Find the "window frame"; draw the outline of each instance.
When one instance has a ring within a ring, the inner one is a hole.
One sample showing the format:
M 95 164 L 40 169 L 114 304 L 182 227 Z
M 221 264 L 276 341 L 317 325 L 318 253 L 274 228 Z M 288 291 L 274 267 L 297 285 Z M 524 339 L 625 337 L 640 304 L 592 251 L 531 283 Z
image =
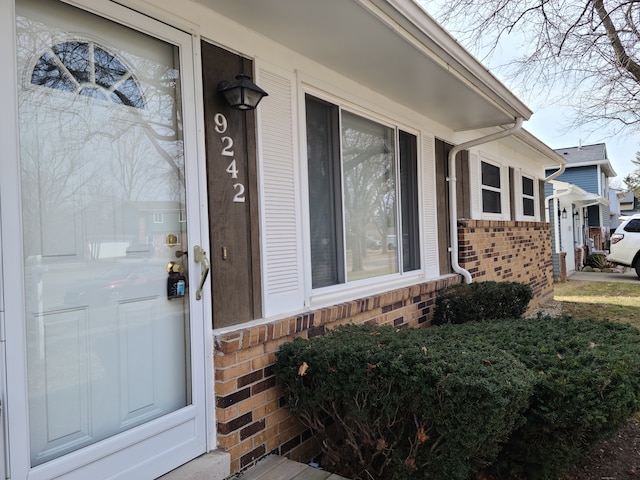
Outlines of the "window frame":
M 308 270 L 305 276 L 307 298 L 310 303 L 317 304 L 335 300 L 338 292 L 345 298 L 355 295 L 369 293 L 376 287 L 387 289 L 391 286 L 413 284 L 424 276 L 425 267 L 422 224 L 423 220 L 421 183 L 423 153 L 422 148 L 422 135 L 420 131 L 409 126 L 404 122 L 394 117 L 375 112 L 322 91 L 307 86 L 301 90 L 301 140 L 300 148 L 303 167 L 301 171 L 305 209 L 303 217 L 304 233 L 304 259 Z M 417 224 L 413 244 L 418 250 L 412 253 L 418 268 L 404 271 L 403 254 L 396 255 L 397 272 L 348 281 L 347 276 L 347 250 L 344 229 L 345 222 L 343 153 L 343 123 L 342 114 L 343 110 L 393 130 L 394 146 L 394 166 L 396 201 L 395 211 L 396 219 L 396 239 L 401 234 L 402 224 L 401 195 L 402 197 L 400 166 L 400 133 L 411 135 L 415 138 L 415 171 L 414 224 Z M 342 237 L 338 243 L 342 248 L 342 252 L 338 252 L 339 263 L 343 268 L 342 277 L 344 281 L 313 288 L 312 275 L 313 263 L 311 249 L 311 203 L 309 195 L 310 186 L 308 177 L 309 161 L 307 149 L 307 123 L 306 118 L 308 97 L 327 104 L 337 109 L 338 130 L 337 135 L 338 139 L 339 189 L 339 195 L 341 218 L 336 224 L 341 225 Z

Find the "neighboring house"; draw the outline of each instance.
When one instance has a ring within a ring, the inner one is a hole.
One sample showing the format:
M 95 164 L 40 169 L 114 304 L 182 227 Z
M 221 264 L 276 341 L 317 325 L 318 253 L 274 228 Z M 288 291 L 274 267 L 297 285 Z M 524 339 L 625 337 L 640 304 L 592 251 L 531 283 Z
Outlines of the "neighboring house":
M 556 149 L 557 153 L 567 160 L 566 169 L 557 179 L 564 182 L 573 184 L 587 192 L 598 195 L 598 199 L 590 204 L 583 207 L 584 211 L 580 212 L 584 222 L 579 226 L 586 232 L 591 241 L 593 250 L 603 250 L 608 244 L 610 225 L 610 207 L 608 187 L 610 179 L 617 176 L 608 158 L 605 143 L 598 144 Z M 551 167 L 547 169 L 547 174 L 553 173 L 556 169 Z M 549 186 L 547 186 L 547 196 L 548 192 Z
M 589 230 L 585 227 L 586 221 L 585 216 L 586 208 L 591 205 L 599 204 L 601 197 L 597 194 L 588 192 L 573 184 L 552 179 L 546 186 L 547 193 L 546 202 L 549 206 L 547 217 L 552 224 L 553 266 L 554 278 L 563 282 L 572 271 L 579 270 L 583 267 L 588 253 L 593 253 L 594 249 L 589 240 Z
M 619 189 L 609 186 L 609 197 L 610 225 L 609 227 L 610 233 L 613 233 L 619 224 L 621 223 L 620 218 L 622 209 L 621 206 L 623 200 L 625 196 L 625 192 L 623 192 Z
M 0 469 L 13 479 L 153 479 L 192 460 L 214 480 L 238 472 L 270 452 L 305 461 L 319 451 L 310 434 L 283 406 L 273 367 L 278 347 L 296 337 L 309 338 L 346 323 L 376 323 L 405 327 L 429 325 L 438 291 L 462 281 L 507 280 L 530 284 L 536 295 L 532 307 L 552 297 L 551 225 L 545 221 L 545 167 L 556 168 L 566 160 L 520 127 L 532 112 L 411 0 L 264 0 L 249 2 L 234 0 L 72 0 L 68 1 L 8 0 L 0 5 L 1 104 L 0 249 Z M 228 88 L 247 84 L 246 75 L 268 94 L 255 110 L 230 107 L 244 100 Z M 188 478 L 180 469 L 173 478 Z
M 621 193 L 623 195 L 620 201 L 620 216 L 624 216 L 624 217 L 633 215 L 639 212 L 638 205 L 638 198 L 634 196 L 633 192 L 630 191 Z

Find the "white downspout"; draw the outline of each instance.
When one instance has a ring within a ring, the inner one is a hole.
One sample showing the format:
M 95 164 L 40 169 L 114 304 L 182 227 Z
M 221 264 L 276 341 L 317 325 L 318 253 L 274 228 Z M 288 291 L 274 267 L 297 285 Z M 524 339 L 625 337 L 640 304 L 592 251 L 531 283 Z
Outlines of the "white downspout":
M 456 187 L 457 183 L 455 165 L 455 158 L 458 153 L 469 148 L 503 138 L 512 135 L 522 128 L 523 118 L 517 117 L 514 124 L 511 128 L 469 141 L 463 143 L 453 147 L 448 155 L 449 173 L 447 180 L 449 183 L 449 203 L 450 233 L 451 245 L 449 248 L 452 267 L 455 272 L 462 275 L 468 284 L 473 282 L 471 273 L 460 266 L 458 260 L 458 251 L 457 210 Z
M 565 171 L 566 167 L 566 163 L 565 163 L 560 166 L 559 170 L 556 171 L 547 177 L 542 180 L 546 183 L 554 179 L 561 175 Z

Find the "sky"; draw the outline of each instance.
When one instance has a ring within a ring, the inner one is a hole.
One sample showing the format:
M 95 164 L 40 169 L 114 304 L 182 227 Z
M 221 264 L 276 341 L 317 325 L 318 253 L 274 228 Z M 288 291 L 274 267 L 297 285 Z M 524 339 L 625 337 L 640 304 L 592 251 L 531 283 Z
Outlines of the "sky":
M 530 119 L 524 123 L 524 128 L 550 147 L 554 149 L 601 143 L 606 143 L 608 157 L 617 175 L 609 184 L 624 188 L 623 177 L 635 171 L 635 166 L 631 161 L 636 159 L 636 153 L 640 151 L 640 133 L 614 135 L 604 128 L 599 129 L 595 126 L 578 127 L 568 128 L 571 120 L 568 115 L 567 107 L 556 104 L 551 106 L 543 99 L 530 98 L 516 82 L 510 81 L 502 76 L 498 67 L 505 64 L 519 55 L 517 44 L 510 39 L 509 43 L 503 41 L 498 50 L 490 57 L 482 60 L 483 65 L 487 68 L 506 86 L 515 94 L 534 112 Z M 417 0 L 429 14 L 436 18 L 438 1 L 428 0 Z M 477 59 L 483 52 L 476 52 L 460 41 Z

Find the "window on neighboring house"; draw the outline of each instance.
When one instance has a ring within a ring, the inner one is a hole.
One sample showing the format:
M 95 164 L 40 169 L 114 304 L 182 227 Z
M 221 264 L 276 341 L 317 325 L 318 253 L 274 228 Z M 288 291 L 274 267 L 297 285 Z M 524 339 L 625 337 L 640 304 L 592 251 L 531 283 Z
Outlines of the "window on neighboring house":
M 153 220 L 155 224 L 163 223 L 164 221 L 163 213 L 154 213 L 153 216 Z
M 522 178 L 522 195 L 523 215 L 532 217 L 535 216 L 535 198 L 534 179 L 524 176 Z
M 483 212 L 488 213 L 502 213 L 501 198 L 501 174 L 500 167 L 484 161 L 482 161 L 481 164 L 482 200 L 483 204 Z
M 307 141 L 312 277 L 312 288 L 317 288 L 391 274 L 412 271 L 420 268 L 418 219 L 417 172 L 417 136 L 352 113 L 320 99 L 307 95 L 306 100 Z

